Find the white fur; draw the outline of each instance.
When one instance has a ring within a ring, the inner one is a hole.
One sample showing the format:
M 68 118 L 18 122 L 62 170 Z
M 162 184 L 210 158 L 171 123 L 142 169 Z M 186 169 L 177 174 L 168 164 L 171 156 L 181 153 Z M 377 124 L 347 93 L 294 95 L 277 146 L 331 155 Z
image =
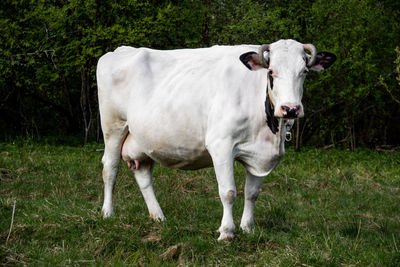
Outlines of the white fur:
M 104 217 L 113 216 L 112 193 L 122 149 L 122 155 L 125 161 L 137 160 L 140 164 L 138 170 L 132 169 L 148 208 L 151 217 L 157 220 L 165 220 L 164 215 L 154 195 L 152 184 L 152 161 L 158 162 L 166 167 L 184 169 L 195 169 L 214 166 L 221 200 L 223 207 L 223 218 L 219 228 L 220 236 L 218 240 L 231 240 L 235 227 L 232 214 L 232 207 L 236 197 L 236 190 L 233 173 L 233 160 L 239 160 L 247 169 L 245 196 L 245 205 L 240 227 L 248 233 L 254 226 L 253 210 L 255 201 L 260 191 L 262 176 L 268 175 L 277 165 L 284 153 L 285 125 L 282 123 L 280 132 L 274 135 L 267 126 L 264 105 L 266 97 L 267 70 L 249 71 L 238 58 L 241 54 L 251 51 L 257 51 L 259 46 L 241 45 L 239 46 L 216 46 L 209 48 L 162 51 L 143 48 L 122 47 L 101 57 L 98 63 L 97 74 L 101 120 L 105 143 L 105 150 L 103 158 L 104 202 L 102 211 Z M 275 80 L 274 91 L 275 103 L 282 104 L 287 102 L 301 104 L 303 77 L 296 76 L 305 65 L 300 60 L 304 55 L 301 44 L 294 41 L 281 41 L 271 45 L 271 66 L 278 76 Z

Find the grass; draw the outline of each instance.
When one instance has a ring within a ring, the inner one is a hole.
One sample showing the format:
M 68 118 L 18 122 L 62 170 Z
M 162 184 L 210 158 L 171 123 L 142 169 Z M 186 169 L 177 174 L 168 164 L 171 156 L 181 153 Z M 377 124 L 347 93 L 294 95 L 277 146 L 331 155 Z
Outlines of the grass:
M 28 143 L 10 144 L 2 143 L 0 149 L 0 265 L 151 265 L 203 265 L 338 266 L 400 266 L 400 152 L 384 153 L 368 150 L 349 151 L 306 148 L 298 153 L 289 148 L 282 162 L 264 181 L 261 194 L 256 204 L 255 217 L 256 228 L 253 234 L 244 234 L 239 229 L 241 213 L 243 209 L 244 170 L 238 163 L 235 167 L 238 196 L 234 208 L 235 223 L 237 227 L 235 240 L 231 243 L 217 242 L 218 235 L 215 231 L 219 226 L 222 215 L 222 207 L 218 197 L 216 180 L 212 168 L 192 172 L 167 169 L 156 165 L 154 185 L 156 194 L 168 221 L 160 223 L 149 220 L 146 206 L 134 179 L 125 164 L 121 164 L 114 193 L 115 217 L 105 220 L 100 217 L 102 201 L 101 153 L 94 151 L 102 145 L 76 147 L 32 144 Z M 14 223 L 8 240 L 14 200 L 15 204 Z

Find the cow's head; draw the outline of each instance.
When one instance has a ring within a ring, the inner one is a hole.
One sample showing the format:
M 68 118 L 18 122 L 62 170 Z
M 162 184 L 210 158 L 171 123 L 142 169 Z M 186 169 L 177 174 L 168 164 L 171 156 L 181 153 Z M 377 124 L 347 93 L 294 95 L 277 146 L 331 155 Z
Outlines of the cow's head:
M 290 119 L 304 117 L 304 110 L 301 101 L 303 93 L 303 84 L 308 70 L 321 71 L 332 65 L 337 58 L 334 54 L 327 52 L 316 52 L 316 48 L 311 44 L 302 44 L 293 40 L 281 40 L 274 43 L 262 45 L 257 53 L 253 51 L 240 55 L 240 59 L 247 68 L 253 71 L 263 69 L 267 69 L 267 97 L 265 103 L 265 108 L 267 115 L 267 121 L 268 125 L 275 134 L 277 132 L 278 122 L 276 118 L 281 118 Z

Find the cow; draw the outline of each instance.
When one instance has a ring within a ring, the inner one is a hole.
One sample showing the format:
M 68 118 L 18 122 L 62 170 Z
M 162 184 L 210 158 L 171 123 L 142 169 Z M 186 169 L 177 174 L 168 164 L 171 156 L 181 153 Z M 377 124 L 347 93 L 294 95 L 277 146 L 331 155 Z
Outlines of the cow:
M 254 227 L 254 204 L 260 192 L 262 181 L 277 165 L 284 154 L 285 136 L 294 119 L 304 117 L 302 101 L 304 79 L 309 70 L 320 71 L 329 67 L 337 58 L 334 54 L 327 52 L 317 53 L 313 44 L 304 44 L 290 39 L 262 45 L 215 46 L 207 48 L 167 50 L 163 51 L 146 48 L 121 47 L 104 55 L 99 59 L 96 72 L 101 123 L 105 145 L 103 158 L 104 201 L 101 214 L 106 218 L 113 215 L 112 194 L 121 156 L 127 162 L 134 175 L 146 203 L 151 219 L 163 221 L 165 217 L 153 191 L 152 174 L 154 161 L 166 167 L 187 170 L 214 167 L 223 213 L 218 240 L 233 240 L 235 227 L 231 210 L 237 195 L 234 179 L 234 160 L 239 162 L 246 168 L 245 197 L 240 227 L 245 232 L 251 232 Z

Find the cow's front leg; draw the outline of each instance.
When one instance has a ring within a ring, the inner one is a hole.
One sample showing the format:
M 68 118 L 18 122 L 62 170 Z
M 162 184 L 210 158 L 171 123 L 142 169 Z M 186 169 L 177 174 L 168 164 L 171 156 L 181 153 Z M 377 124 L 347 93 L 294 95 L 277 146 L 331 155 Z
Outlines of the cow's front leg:
M 236 189 L 234 179 L 233 165 L 232 146 L 229 144 L 223 144 L 219 143 L 208 147 L 208 150 L 212 158 L 218 184 L 219 194 L 223 207 L 223 215 L 221 225 L 218 230 L 220 234 L 218 241 L 229 241 L 233 240 L 235 227 L 233 219 L 232 210 L 233 205 L 236 198 Z
M 164 221 L 165 217 L 158 202 L 154 193 L 152 181 L 153 162 L 148 161 L 139 165 L 137 169 L 130 167 L 135 176 L 137 182 L 149 211 L 149 214 L 151 218 L 157 221 Z
M 221 225 L 218 230 L 220 234 L 218 241 L 229 241 L 233 240 L 235 227 L 233 219 L 232 209 L 234 202 L 236 198 L 236 189 L 234 181 L 233 170 L 233 162 L 229 162 L 222 164 L 214 166 L 218 183 L 219 194 L 223 207 L 223 215 Z
M 245 197 L 244 208 L 242 217 L 240 227 L 244 232 L 251 232 L 254 228 L 254 207 L 255 203 L 261 190 L 261 186 L 263 177 L 254 176 L 247 171 L 246 176 L 245 193 Z

